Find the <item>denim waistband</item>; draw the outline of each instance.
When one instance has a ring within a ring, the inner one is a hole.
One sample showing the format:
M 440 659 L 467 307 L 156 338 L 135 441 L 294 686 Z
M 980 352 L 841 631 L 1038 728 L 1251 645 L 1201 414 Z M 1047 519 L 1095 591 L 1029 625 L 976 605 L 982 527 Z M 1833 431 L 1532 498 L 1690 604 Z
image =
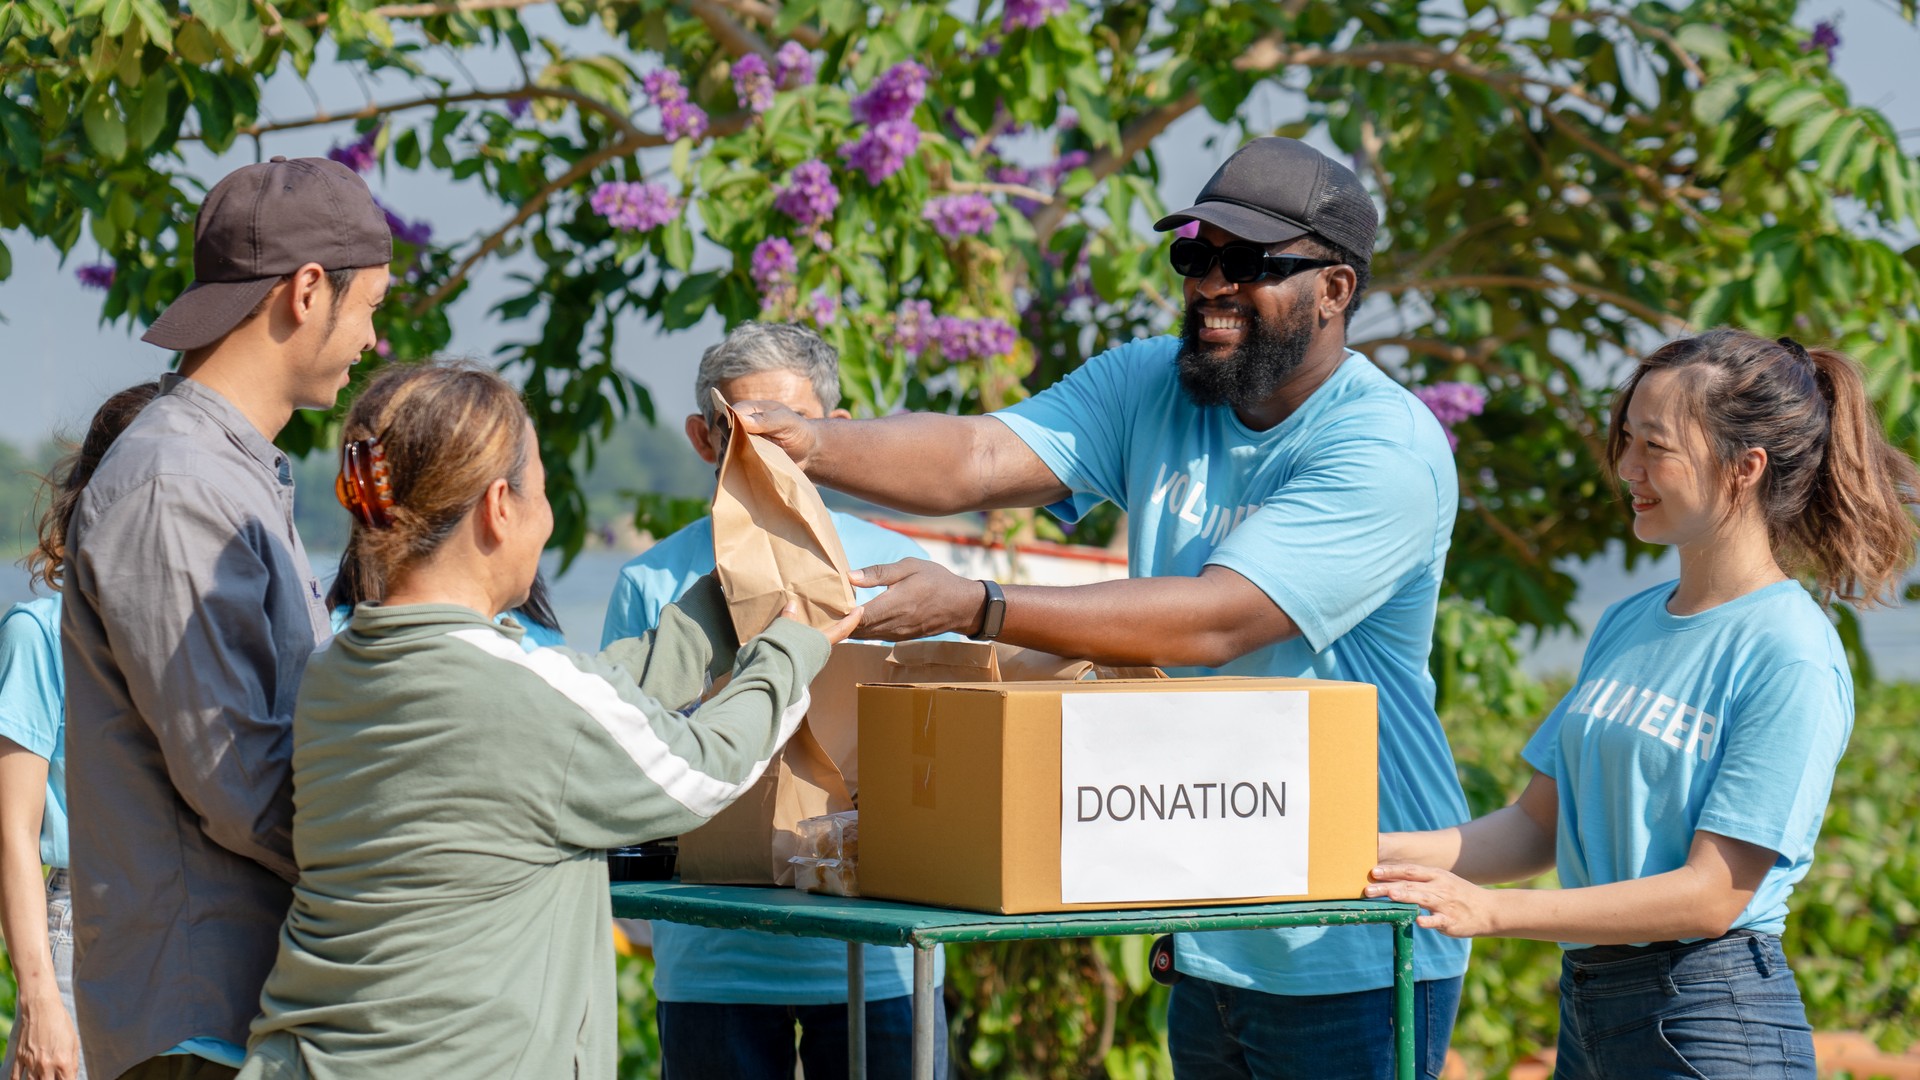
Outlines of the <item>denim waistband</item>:
M 1765 978 L 1786 965 L 1777 935 L 1739 929 L 1717 938 L 1682 943 L 1663 942 L 1645 946 L 1602 946 L 1567 952 L 1564 957 L 1566 972 L 1576 986 L 1603 993 L 1625 991 L 1644 984 L 1672 993 L 1676 984 L 1695 980 L 1731 977 L 1750 972 Z
M 65 889 L 70 889 L 71 883 L 70 871 L 65 868 L 55 868 L 50 871 L 46 883 L 48 892 Z
M 1564 957 L 1576 966 L 1585 967 L 1641 959 L 1655 955 L 1686 951 L 1733 939 L 1771 936 L 1748 930 L 1734 930 L 1718 938 L 1654 942 L 1643 945 L 1616 945 L 1594 946 L 1565 952 Z

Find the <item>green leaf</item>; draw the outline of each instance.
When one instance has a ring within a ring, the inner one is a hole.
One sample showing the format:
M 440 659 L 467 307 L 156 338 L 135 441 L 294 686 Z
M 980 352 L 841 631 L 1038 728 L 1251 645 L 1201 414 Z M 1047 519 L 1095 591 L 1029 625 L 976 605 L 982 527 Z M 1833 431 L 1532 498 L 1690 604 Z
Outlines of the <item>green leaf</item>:
M 134 0 L 107 0 L 101 13 L 102 29 L 107 35 L 117 37 L 125 33 L 134 15 Z
M 661 237 L 665 260 L 676 270 L 685 271 L 689 269 L 693 261 L 695 245 L 693 236 L 685 221 L 681 219 L 676 219 L 664 225 Z
M 56 29 L 65 28 L 68 24 L 67 14 L 56 0 L 27 0 L 28 7 L 37 14 L 46 26 Z
M 1803 116 L 1824 106 L 1831 109 L 1831 104 L 1824 93 L 1812 87 L 1800 87 L 1783 94 L 1766 109 L 1766 120 L 1777 127 L 1788 127 Z
M 1720 28 L 1703 23 L 1694 22 L 1683 26 L 1673 35 L 1676 42 L 1686 51 L 1700 58 L 1724 62 L 1732 60 L 1731 40 L 1728 34 Z
M 715 293 L 722 277 L 720 272 L 709 271 L 686 276 L 669 293 L 663 302 L 661 311 L 662 327 L 668 330 L 686 329 L 698 323 L 711 310 Z
M 419 168 L 421 157 L 420 139 L 416 130 L 409 128 L 400 132 L 393 140 L 393 156 L 396 164 L 405 169 L 412 170 Z
M 12 257 L 10 251 L 4 242 L 0 240 L 0 280 L 5 280 L 11 277 L 12 271 Z
M 145 30 L 149 41 L 164 50 L 172 51 L 173 46 L 173 36 L 168 12 L 155 0 L 132 0 L 133 13 Z
M 135 148 L 143 152 L 153 147 L 165 130 L 169 113 L 168 95 L 170 88 L 165 82 L 157 82 L 147 88 L 137 102 L 132 116 L 131 141 Z
M 224 31 L 240 19 L 242 10 L 249 6 L 245 0 L 195 0 L 192 6 L 193 13 L 212 33 L 224 35 Z
M 92 98 L 83 114 L 83 128 L 89 141 L 102 158 L 110 162 L 117 162 L 124 158 L 128 148 L 127 131 L 118 109 L 107 95 L 103 93 Z

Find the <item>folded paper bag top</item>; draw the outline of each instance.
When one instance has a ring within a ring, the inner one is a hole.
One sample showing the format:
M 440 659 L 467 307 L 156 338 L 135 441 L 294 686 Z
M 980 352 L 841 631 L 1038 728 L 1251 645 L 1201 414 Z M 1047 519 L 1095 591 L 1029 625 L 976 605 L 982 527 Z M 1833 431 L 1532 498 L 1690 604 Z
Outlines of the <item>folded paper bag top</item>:
M 712 512 L 717 573 L 738 638 L 743 641 L 765 630 L 790 601 L 797 602 L 802 620 L 821 630 L 846 616 L 856 606 L 847 558 L 830 516 L 813 484 L 780 448 L 767 439 L 741 430 L 738 413 L 714 390 L 713 407 L 730 429 Z

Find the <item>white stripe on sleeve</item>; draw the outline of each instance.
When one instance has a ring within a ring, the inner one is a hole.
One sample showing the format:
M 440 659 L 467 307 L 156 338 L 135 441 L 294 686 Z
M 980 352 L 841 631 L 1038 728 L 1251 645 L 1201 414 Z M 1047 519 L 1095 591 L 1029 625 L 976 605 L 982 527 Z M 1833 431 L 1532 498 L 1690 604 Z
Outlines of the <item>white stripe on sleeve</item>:
M 688 811 L 711 818 L 752 786 L 764 772 L 771 759 L 759 760 L 740 783 L 731 783 L 699 771 L 672 749 L 652 727 L 645 711 L 620 697 L 614 687 L 602 677 L 583 671 L 555 651 L 544 649 L 529 653 L 496 631 L 485 629 L 451 631 L 448 635 L 472 645 L 489 655 L 532 672 L 593 718 L 626 752 L 647 778 Z M 784 746 L 804 718 L 811 701 L 806 690 L 781 716 L 774 749 Z

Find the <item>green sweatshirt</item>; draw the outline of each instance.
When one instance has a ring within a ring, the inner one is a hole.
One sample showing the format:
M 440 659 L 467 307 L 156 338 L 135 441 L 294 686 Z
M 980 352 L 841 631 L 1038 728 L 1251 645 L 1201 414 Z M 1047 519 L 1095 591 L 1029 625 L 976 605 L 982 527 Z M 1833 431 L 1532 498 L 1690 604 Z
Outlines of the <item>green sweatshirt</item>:
M 658 630 L 587 658 L 558 648 L 524 653 L 517 626 L 496 626 L 476 612 L 453 605 L 359 606 L 348 629 L 310 660 L 293 720 L 294 850 L 300 875 L 241 1073 L 246 1080 L 613 1078 L 617 1065 L 614 959 L 605 849 L 686 831 L 715 814 L 753 783 L 805 714 L 808 685 L 829 654 L 821 633 L 785 619 L 735 652 L 723 600 L 710 575 L 664 614 Z M 728 669 L 732 680 L 688 717 L 676 713 Z

